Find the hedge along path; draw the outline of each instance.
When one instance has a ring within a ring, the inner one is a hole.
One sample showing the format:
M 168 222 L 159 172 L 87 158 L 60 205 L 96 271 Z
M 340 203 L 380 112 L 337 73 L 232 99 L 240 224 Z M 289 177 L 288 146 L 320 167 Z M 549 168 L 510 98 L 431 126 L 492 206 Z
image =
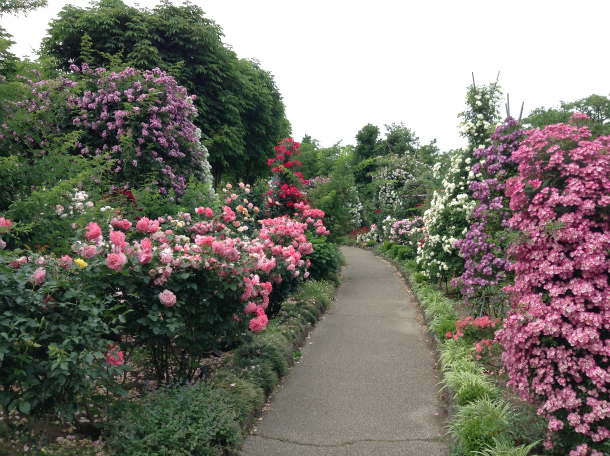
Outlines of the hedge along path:
M 440 376 L 435 369 L 434 349 L 430 339 L 425 333 L 423 317 L 404 281 L 394 267 L 371 252 L 352 247 L 341 247 L 348 263 L 343 270 L 343 280 L 337 294 L 337 300 L 313 332 L 302 349 L 302 358 L 272 398 L 269 410 L 265 411 L 252 434 L 248 436 L 241 454 L 247 456 L 289 455 L 300 456 L 372 455 L 397 456 L 443 455 L 448 446 L 445 437 L 446 410 L 439 395 Z

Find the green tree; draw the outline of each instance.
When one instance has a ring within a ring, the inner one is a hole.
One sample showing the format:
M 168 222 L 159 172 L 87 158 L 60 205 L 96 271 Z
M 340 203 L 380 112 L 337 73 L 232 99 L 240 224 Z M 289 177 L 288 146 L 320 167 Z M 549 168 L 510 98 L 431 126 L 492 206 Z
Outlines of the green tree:
M 390 125 L 385 125 L 386 132 L 386 136 L 385 140 L 381 142 L 385 151 L 384 155 L 388 153 L 392 153 L 400 155 L 408 152 L 412 153 L 415 152 L 418 142 L 418 138 L 413 131 L 406 127 L 402 123 L 398 125 L 394 123 Z
M 567 123 L 572 114 L 578 112 L 585 114 L 593 120 L 591 130 L 594 135 L 603 136 L 610 135 L 610 97 L 606 97 L 594 94 L 584 98 L 571 102 L 560 102 L 560 107 L 547 109 L 543 107 L 534 109 L 523 121 L 523 125 L 535 128 L 543 128 L 546 126 L 561 123 Z
M 523 123 L 529 127 L 536 128 L 542 128 L 549 125 L 567 122 L 571 114 L 569 112 L 559 109 L 540 107 L 542 108 L 537 108 L 532 111 L 529 116 L 523 119 Z
M 120 0 L 101 0 L 84 9 L 68 5 L 61 12 L 58 19 L 51 22 L 49 34 L 43 41 L 43 52 L 56 58 L 61 69 L 69 70 L 70 65 L 88 63 L 92 66 L 105 67 L 112 64 L 114 55 L 119 54 L 129 64 L 140 69 L 160 68 L 169 73 L 195 97 L 194 103 L 200 113 L 195 122 L 202 132 L 202 141 L 208 148 L 216 186 L 220 183 L 222 176 L 230 170 L 238 176 L 250 180 L 267 171 L 266 160 L 272 153 L 273 145 L 290 133 L 290 125 L 285 116 L 283 102 L 271 75 L 261 69 L 256 62 L 241 60 L 222 42 L 223 34 L 219 25 L 204 16 L 203 10 L 196 5 L 174 6 L 166 0 L 152 10 L 129 7 Z M 90 37 L 89 45 L 82 46 L 84 36 Z
M 22 13 L 26 14 L 31 11 L 39 8 L 47 6 L 47 0 L 0 0 L 0 16 L 7 14 L 17 14 Z
M 371 124 L 367 124 L 356 134 L 356 145 L 352 155 L 353 163 L 354 176 L 356 184 L 362 186 L 371 183 L 372 179 L 370 173 L 374 171 L 374 158 L 379 150 L 380 142 L 379 136 L 380 132 L 379 128 Z
M 318 166 L 318 154 L 319 142 L 308 135 L 305 135 L 301 142 L 299 159 L 302 164 L 302 166 L 300 170 L 306 179 L 310 179 L 319 175 Z

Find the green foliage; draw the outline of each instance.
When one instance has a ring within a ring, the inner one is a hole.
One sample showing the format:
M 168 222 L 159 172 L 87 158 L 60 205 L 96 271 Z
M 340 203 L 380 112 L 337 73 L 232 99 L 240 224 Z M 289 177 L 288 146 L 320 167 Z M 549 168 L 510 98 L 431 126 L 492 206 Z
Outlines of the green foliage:
M 215 456 L 223 449 L 230 449 L 242 442 L 244 437 L 231 402 L 230 393 L 222 389 L 213 388 L 203 383 L 197 383 L 193 385 L 181 385 L 163 388 L 150 393 L 138 402 L 129 402 L 113 424 L 107 442 L 111 450 L 118 454 L 129 456 L 141 455 L 158 456 L 164 455 L 205 456 Z
M 383 253 L 385 253 L 389 251 L 394 245 L 394 243 L 393 242 L 388 240 L 384 240 L 383 244 L 381 244 L 378 248 L 378 252 Z
M 329 179 L 320 179 L 307 189 L 307 198 L 311 206 L 321 210 L 325 212 L 324 224 L 330 232 L 329 240 L 336 243 L 340 237 L 344 236 L 355 228 L 359 227 L 361 222 L 360 209 L 360 201 L 352 176 L 338 174 L 333 176 Z
M 459 407 L 453 418 L 452 427 L 450 431 L 453 437 L 460 440 L 463 450 L 463 454 L 469 455 L 485 449 L 490 446 L 497 446 L 496 442 L 507 445 L 513 445 L 513 440 L 509 432 L 514 420 L 514 414 L 509 403 L 498 400 L 493 400 L 487 397 L 483 397 L 466 405 Z
M 292 348 L 286 339 L 278 332 L 268 331 L 255 337 L 251 343 L 245 344 L 237 349 L 236 353 L 239 357 L 249 361 L 261 358 L 268 360 L 271 364 L 275 373 L 281 378 L 287 375 L 289 367 L 289 361 L 292 356 Z
M 525 445 L 513 446 L 510 442 L 500 441 L 494 441 L 495 446 L 490 446 L 486 448 L 481 451 L 477 451 L 472 454 L 482 456 L 528 456 L 535 446 L 539 444 L 539 442 L 535 442 L 529 445 Z
M 592 118 L 591 131 L 595 136 L 606 136 L 610 134 L 610 97 L 606 97 L 594 94 L 587 97 L 571 102 L 560 102 L 560 107 L 547 109 L 543 107 L 534 109 L 523 121 L 524 125 L 540 129 L 546 126 L 561 123 L 567 123 L 572 114 L 577 112 L 582 113 Z
M 334 284 L 330 281 L 322 281 L 312 279 L 305 281 L 298 295 L 300 300 L 308 301 L 313 300 L 322 312 L 331 306 L 334 294 Z
M 35 272 L 43 268 L 33 261 L 37 256 L 27 261 L 32 252 L 22 251 L 7 252 L 1 251 L 0 256 L 0 311 L 3 317 L 0 322 L 0 401 L 6 412 L 16 409 L 26 415 L 42 416 L 48 413 L 56 413 L 69 421 L 89 403 L 98 407 L 106 401 L 103 387 L 117 393 L 124 394 L 115 381 L 114 376 L 121 373 L 122 367 L 109 365 L 106 361 L 107 345 L 115 338 L 124 316 L 125 309 L 108 298 L 102 283 L 75 267 L 66 269 L 57 259 L 45 258 L 46 277 L 42 284 L 33 279 Z M 95 275 L 97 271 L 91 269 L 89 273 Z M 20 256 L 22 261 L 13 263 Z
M 39 8 L 47 6 L 47 0 L 3 0 L 0 4 L 0 16 L 7 14 L 17 14 L 22 13 L 26 14 L 31 11 Z
M 456 320 L 452 318 L 441 318 L 436 326 L 435 332 L 439 340 L 444 340 L 448 332 L 455 333 L 456 327 Z
M 490 380 L 480 372 L 474 372 L 467 370 L 461 370 L 454 369 L 445 372 L 443 381 L 444 387 L 450 391 L 453 396 L 454 402 L 459 406 L 463 406 L 479 399 L 485 397 L 495 400 L 499 398 L 498 391 Z
M 331 280 L 338 284 L 339 280 L 338 271 L 341 259 L 339 249 L 337 245 L 326 241 L 325 237 L 312 237 L 311 241 L 313 245 L 313 252 L 304 258 L 311 260 L 311 264 L 308 269 L 309 277 L 314 280 Z

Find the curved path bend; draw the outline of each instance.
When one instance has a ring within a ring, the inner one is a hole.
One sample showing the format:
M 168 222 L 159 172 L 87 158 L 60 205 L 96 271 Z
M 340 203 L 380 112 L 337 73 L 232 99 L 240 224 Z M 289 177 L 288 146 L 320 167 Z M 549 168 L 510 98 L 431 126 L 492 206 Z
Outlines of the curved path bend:
M 254 431 L 246 440 L 242 454 L 246 456 L 371 456 L 402 456 L 443 455 L 448 446 L 444 440 L 446 411 L 439 396 L 439 377 L 436 371 L 432 345 L 423 328 L 423 317 L 401 276 L 393 266 L 368 251 L 350 247 L 342 247 L 348 263 L 343 270 L 343 280 L 336 301 L 316 327 L 302 349 L 302 356 L 271 400 L 270 409 L 264 412 Z

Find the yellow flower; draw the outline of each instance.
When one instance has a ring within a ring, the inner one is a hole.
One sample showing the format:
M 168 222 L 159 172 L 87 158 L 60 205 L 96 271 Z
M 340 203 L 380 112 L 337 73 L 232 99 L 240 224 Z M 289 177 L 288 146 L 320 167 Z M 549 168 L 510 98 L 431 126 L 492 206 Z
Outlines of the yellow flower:
M 75 263 L 81 268 L 85 268 L 88 264 L 83 259 L 79 258 L 75 260 Z

